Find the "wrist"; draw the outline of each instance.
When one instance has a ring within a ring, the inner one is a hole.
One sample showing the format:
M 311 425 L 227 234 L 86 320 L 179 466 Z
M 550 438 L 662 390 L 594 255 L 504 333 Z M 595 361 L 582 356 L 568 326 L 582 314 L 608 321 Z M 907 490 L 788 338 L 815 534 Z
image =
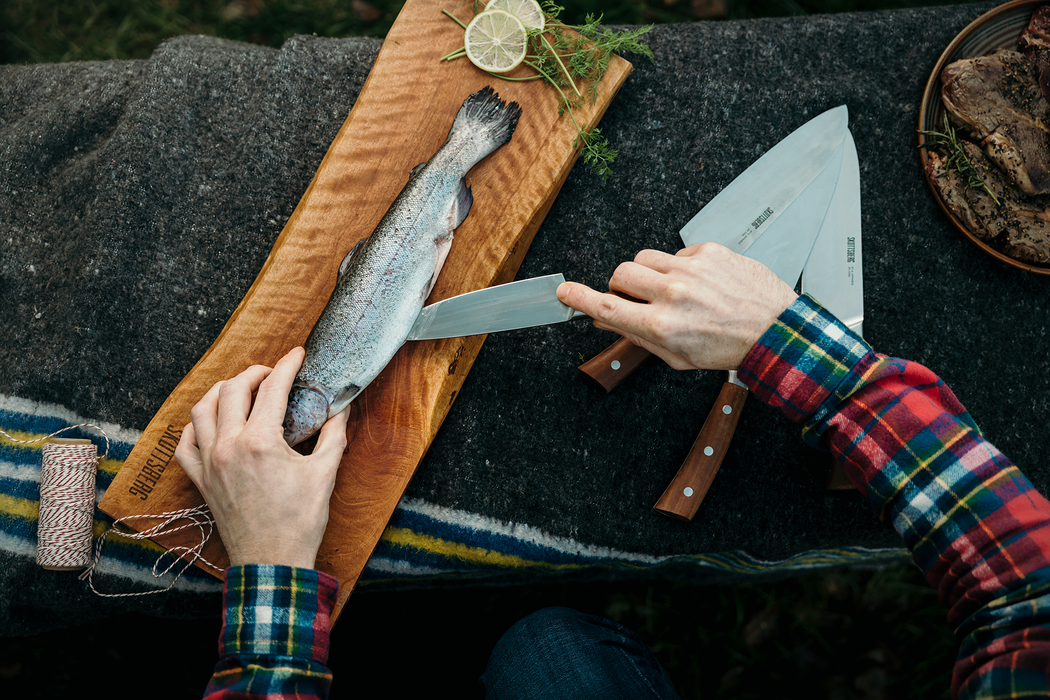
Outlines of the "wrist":
M 793 421 L 803 423 L 825 410 L 825 400 L 853 373 L 860 362 L 872 351 L 868 345 L 811 297 L 804 295 L 795 299 L 776 319 L 746 355 L 739 369 L 739 377 L 760 401 L 778 408 Z
M 320 541 L 305 541 L 300 537 L 294 537 L 295 533 L 300 532 L 293 523 L 280 533 L 269 534 L 251 530 L 251 536 L 222 537 L 231 566 L 260 565 L 297 567 L 310 569 L 314 568 Z
M 322 663 L 327 661 L 330 617 L 336 603 L 339 583 L 333 576 L 313 569 L 282 566 L 249 565 L 228 567 L 225 574 L 223 627 L 220 636 L 220 655 L 259 654 L 306 657 Z

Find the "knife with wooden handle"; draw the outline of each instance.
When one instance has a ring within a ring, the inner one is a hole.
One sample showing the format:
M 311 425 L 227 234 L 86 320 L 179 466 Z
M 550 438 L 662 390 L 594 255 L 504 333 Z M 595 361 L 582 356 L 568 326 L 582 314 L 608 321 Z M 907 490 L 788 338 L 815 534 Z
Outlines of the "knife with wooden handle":
M 620 382 L 632 373 L 647 359 L 651 356 L 650 352 L 643 348 L 632 343 L 625 338 L 621 337 L 609 347 L 578 368 L 595 383 L 607 392 L 611 392 Z
M 847 131 L 839 181 L 825 220 L 803 274 L 801 288 L 803 292 L 809 294 L 858 335 L 863 335 L 864 305 L 863 282 L 863 263 L 861 233 L 861 202 L 859 161 L 852 136 Z M 826 488 L 830 490 L 843 490 L 855 488 L 837 460 L 832 460 Z
M 713 481 L 731 441 L 748 394 L 747 388 L 737 379 L 736 371 L 729 371 L 729 379 L 723 386 L 691 449 L 678 472 L 654 507 L 660 513 L 676 519 L 688 521 L 692 519 Z
M 759 159 L 700 211 L 680 232 L 686 246 L 713 241 L 763 263 L 792 287 L 797 282 L 822 225 L 836 187 L 843 155 L 843 143 L 847 132 L 847 109 L 842 105 L 807 122 Z M 655 507 L 660 514 L 691 521 L 711 484 L 732 439 L 748 391 L 732 371 L 684 464 Z M 649 354 L 640 348 L 630 354 L 631 363 L 620 358 L 634 346 L 623 339 L 580 369 L 609 391 L 630 373 L 611 369 L 617 361 L 621 369 L 637 367 Z
M 845 134 L 842 160 L 835 190 L 802 275 L 802 290 L 811 294 L 830 311 L 859 333 L 863 323 L 863 292 L 861 260 L 859 163 L 851 133 Z M 701 430 L 700 435 L 678 473 L 656 505 L 657 511 L 678 519 L 691 520 L 713 480 L 730 442 L 747 395 L 747 388 L 737 379 L 735 370 L 730 375 Z M 837 462 L 833 462 L 826 485 L 829 490 L 854 488 Z
M 780 217 L 800 195 L 809 188 L 837 154 L 847 128 L 848 113 L 845 106 L 840 106 L 816 116 L 787 136 L 751 165 L 704 206 L 679 232 L 686 247 L 703 242 L 717 242 L 738 253 L 748 255 L 747 251 Z M 621 338 L 596 357 L 580 366 L 582 372 L 608 392 L 617 386 L 650 356 L 649 352 Z
M 746 255 L 765 265 L 793 288 L 802 272 L 826 215 L 838 180 L 843 148 L 840 141 L 840 147 L 827 167 L 804 192 L 800 194 L 773 226 L 750 247 Z M 735 371 L 731 371 L 720 395 L 701 430 L 701 435 L 707 434 L 709 443 L 695 444 L 683 467 L 663 495 L 671 500 L 657 505 L 656 512 L 690 521 L 711 485 L 734 433 L 747 392 L 746 387 L 737 379 Z

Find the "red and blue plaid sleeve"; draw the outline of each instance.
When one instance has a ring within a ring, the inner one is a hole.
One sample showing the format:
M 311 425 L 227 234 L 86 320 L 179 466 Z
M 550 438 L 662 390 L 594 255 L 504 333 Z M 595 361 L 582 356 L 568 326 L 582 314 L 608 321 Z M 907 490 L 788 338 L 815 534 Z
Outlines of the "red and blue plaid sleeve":
M 922 365 L 875 354 L 863 341 L 812 299 L 802 296 L 784 312 L 745 358 L 738 374 L 756 396 L 803 426 L 803 438 L 811 445 L 830 449 L 881 519 L 895 527 L 949 612 L 947 619 L 962 643 L 952 682 L 952 697 L 1007 698 L 1048 697 L 1050 682 L 1050 504 L 1003 454 L 985 439 L 961 403 L 939 377 Z
M 327 663 L 331 613 L 336 601 L 338 581 L 330 575 L 310 569 L 265 565 L 231 566 L 226 572 L 223 600 L 224 619 L 219 642 L 219 662 L 205 692 L 205 698 L 326 698 L 333 678 Z

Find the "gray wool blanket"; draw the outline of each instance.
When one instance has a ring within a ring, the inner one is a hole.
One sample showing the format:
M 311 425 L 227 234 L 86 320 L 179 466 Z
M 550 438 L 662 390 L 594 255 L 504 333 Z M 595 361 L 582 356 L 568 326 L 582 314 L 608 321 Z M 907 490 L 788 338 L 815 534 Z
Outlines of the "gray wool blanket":
M 381 41 L 296 37 L 277 50 L 201 37 L 168 40 L 145 61 L 0 66 L 0 427 L 38 435 L 83 420 L 106 423 L 116 446 L 99 478 L 99 492 L 164 399 L 214 340 L 253 281 L 360 91 Z M 744 168 L 807 119 L 838 104 L 847 104 L 861 167 L 866 305 L 865 338 L 880 352 L 921 362 L 946 379 L 986 434 L 1045 494 L 1050 477 L 1043 453 L 1050 431 L 1045 419 L 1050 383 L 1048 279 L 997 263 L 963 238 L 940 212 L 922 176 L 915 133 L 923 88 L 937 58 L 954 36 L 991 3 L 916 10 L 657 26 L 648 36 L 656 61 L 629 56 L 636 67 L 602 120 L 602 130 L 620 154 L 608 183 L 577 163 L 522 263 L 518 279 L 553 273 L 603 289 L 616 266 L 645 247 L 675 252 L 681 226 Z M 781 575 L 828 564 L 868 565 L 908 558 L 895 531 L 879 521 L 859 492 L 825 491 L 829 456 L 802 444 L 799 428 L 759 402 L 748 403 L 721 471 L 692 524 L 657 516 L 651 508 L 685 456 L 724 379 L 724 372 L 674 371 L 654 358 L 609 395 L 590 386 L 576 368 L 615 338 L 577 322 L 490 335 L 459 395 L 359 585 L 385 587 L 533 581 L 553 577 L 676 577 L 709 581 Z M 194 568 L 167 593 L 137 598 L 99 598 L 74 574 L 41 570 L 32 556 L 39 453 L 4 445 L 0 459 L 0 630 L 23 634 L 132 609 L 170 617 L 215 612 L 218 580 Z M 110 593 L 166 587 L 146 575 L 155 555 L 116 545 L 105 551 L 94 583 Z

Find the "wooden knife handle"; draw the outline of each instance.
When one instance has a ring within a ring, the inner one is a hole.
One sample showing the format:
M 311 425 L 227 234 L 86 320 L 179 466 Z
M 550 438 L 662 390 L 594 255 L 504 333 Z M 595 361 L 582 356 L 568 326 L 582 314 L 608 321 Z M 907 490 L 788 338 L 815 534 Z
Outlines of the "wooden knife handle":
M 832 464 L 829 472 L 828 481 L 826 486 L 827 490 L 843 490 L 856 489 L 856 487 L 846 475 L 842 466 L 837 460 L 832 460 Z
M 726 382 L 702 427 L 699 435 L 679 471 L 654 507 L 657 512 L 675 519 L 691 521 L 710 487 L 731 441 L 748 393 L 747 389 L 731 382 Z
M 650 352 L 621 337 L 608 348 L 579 367 L 581 371 L 608 393 L 628 376 L 645 360 L 651 356 Z

